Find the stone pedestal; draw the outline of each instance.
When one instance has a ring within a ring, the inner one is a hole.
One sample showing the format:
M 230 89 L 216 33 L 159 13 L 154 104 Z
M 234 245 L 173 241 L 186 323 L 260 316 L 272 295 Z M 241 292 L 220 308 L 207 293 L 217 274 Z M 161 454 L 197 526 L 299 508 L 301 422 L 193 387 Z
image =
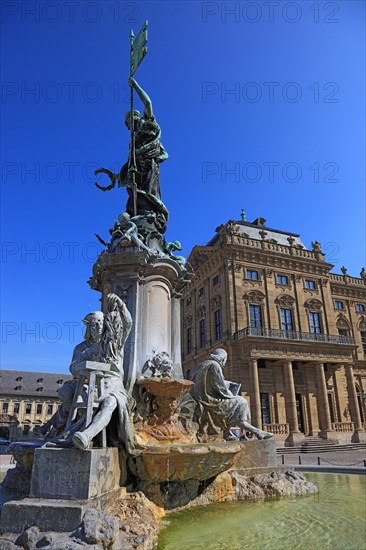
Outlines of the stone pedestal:
M 235 463 L 231 469 L 236 470 L 244 470 L 254 468 L 272 468 L 277 466 L 276 443 L 275 438 L 265 440 L 241 441 L 242 449 L 235 459 Z
M 49 499 L 66 499 L 70 500 L 81 499 L 93 499 L 119 488 L 120 476 L 121 475 L 117 448 L 110 448 L 90 449 L 83 451 L 74 448 L 70 449 L 50 448 L 40 448 L 35 451 L 30 490 L 30 497 Z
M 102 308 L 104 309 L 105 297 L 112 291 L 125 301 L 133 319 L 133 326 L 124 348 L 124 361 L 125 383 L 126 388 L 130 391 L 139 376 L 146 361 L 152 357 L 155 353 L 163 351 L 168 352 L 174 364 L 175 369 L 173 377 L 182 379 L 180 331 L 180 292 L 185 283 L 189 281 L 190 275 L 172 258 L 137 250 L 135 246 L 124 247 L 123 252 L 113 253 L 105 252 L 101 254 L 93 268 L 93 276 L 89 281 L 90 286 L 102 293 Z
M 301 446 L 303 442 L 304 444 L 305 439 L 305 435 L 303 433 L 299 432 L 291 432 L 287 437 L 285 441 L 285 447 L 294 447 Z
M 45 448 L 38 448 L 35 452 L 31 479 L 30 498 L 5 503 L 1 512 L 0 529 L 4 532 L 20 533 L 33 525 L 41 527 L 43 531 L 52 531 L 65 532 L 74 530 L 78 527 L 87 508 L 92 507 L 103 509 L 120 496 L 126 490 L 120 488 L 121 468 L 118 448 L 105 448 L 82 451 L 75 449 Z
M 85 501 L 52 500 L 25 498 L 18 501 L 10 501 L 4 504 L 1 515 L 0 526 L 1 530 L 6 533 L 20 533 L 29 528 L 35 525 L 41 527 L 43 531 L 67 532 L 75 530 L 80 524 L 86 509 L 91 506 Z
M 337 433 L 331 430 L 322 430 L 318 432 L 318 436 L 324 439 L 326 439 L 333 442 L 333 443 L 338 444 L 339 442 L 339 437 Z
M 366 443 L 366 432 L 363 430 L 355 430 L 355 431 L 352 436 L 351 442 L 354 443 Z

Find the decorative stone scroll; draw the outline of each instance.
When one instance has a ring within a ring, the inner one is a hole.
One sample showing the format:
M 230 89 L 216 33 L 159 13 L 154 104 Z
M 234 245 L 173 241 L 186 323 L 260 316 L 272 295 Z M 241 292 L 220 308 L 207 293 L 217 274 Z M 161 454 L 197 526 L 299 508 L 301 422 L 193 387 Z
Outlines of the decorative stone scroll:
M 308 309 L 310 311 L 317 311 L 317 312 L 322 310 L 323 306 L 322 302 L 316 299 L 312 299 L 305 302 L 304 307 Z
M 254 290 L 243 295 L 243 299 L 250 303 L 257 304 L 261 304 L 265 301 L 265 296 L 262 292 Z

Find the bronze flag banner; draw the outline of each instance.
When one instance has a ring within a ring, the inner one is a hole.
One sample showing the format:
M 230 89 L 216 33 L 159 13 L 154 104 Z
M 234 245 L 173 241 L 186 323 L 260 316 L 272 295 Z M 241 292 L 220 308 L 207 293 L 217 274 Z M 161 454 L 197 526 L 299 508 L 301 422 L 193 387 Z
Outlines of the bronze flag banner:
M 147 42 L 148 35 L 147 30 L 148 21 L 145 22 L 139 33 L 135 39 L 135 40 L 131 41 L 131 70 L 130 75 L 133 76 L 141 62 L 147 53 L 147 48 L 145 47 Z

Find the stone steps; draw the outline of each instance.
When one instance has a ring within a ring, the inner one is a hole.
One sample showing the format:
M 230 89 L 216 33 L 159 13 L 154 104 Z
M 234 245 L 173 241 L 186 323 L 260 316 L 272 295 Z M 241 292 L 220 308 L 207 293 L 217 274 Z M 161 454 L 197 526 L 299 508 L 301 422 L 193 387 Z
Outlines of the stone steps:
M 325 439 L 324 442 L 326 444 L 319 443 L 316 445 L 304 446 L 305 444 L 301 446 L 295 447 L 289 447 L 277 448 L 277 454 L 298 454 L 313 453 L 334 452 L 345 451 L 366 450 L 366 443 L 344 444 L 335 444 L 331 442 L 327 442 L 327 444 Z

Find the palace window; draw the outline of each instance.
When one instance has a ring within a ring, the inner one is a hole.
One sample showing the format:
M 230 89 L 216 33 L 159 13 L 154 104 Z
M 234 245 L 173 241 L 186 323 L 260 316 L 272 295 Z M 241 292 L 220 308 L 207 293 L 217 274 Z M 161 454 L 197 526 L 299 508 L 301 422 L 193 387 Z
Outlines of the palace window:
M 220 277 L 221 276 L 217 275 L 213 278 L 213 286 L 219 285 L 220 283 Z
M 27 403 L 25 409 L 25 414 L 31 414 L 32 410 L 32 405 L 31 403 Z
M 29 434 L 30 430 L 30 425 L 24 425 L 23 431 L 23 435 L 26 436 Z
M 204 295 L 204 289 L 203 287 L 198 290 L 198 295 L 199 297 L 203 297 Z
M 309 312 L 310 332 L 313 334 L 319 334 L 322 332 L 321 329 L 320 316 L 318 312 Z
M 215 317 L 215 340 L 220 340 L 222 337 L 222 327 L 221 310 L 216 310 L 214 315 Z
M 15 404 L 14 402 L 14 414 L 18 414 L 20 410 L 20 403 L 16 402 Z
M 4 402 L 2 408 L 2 412 L 6 414 L 7 412 L 8 414 L 9 405 L 8 403 Z
M 282 285 L 288 285 L 288 276 L 284 275 L 277 275 L 277 284 Z
M 187 336 L 187 352 L 189 355 L 192 351 L 192 328 L 188 326 L 186 334 Z
M 366 332 L 361 332 L 360 335 L 361 333 L 361 338 L 363 350 L 364 355 L 366 355 Z
M 330 414 L 330 420 L 331 422 L 335 422 L 335 414 L 334 399 L 333 394 L 332 392 L 328 392 L 327 394 L 329 410 Z
M 258 271 L 254 270 L 247 269 L 246 272 L 246 279 L 251 280 L 259 280 L 259 275 Z
M 316 289 L 316 284 L 314 280 L 309 279 L 305 279 L 305 288 L 310 289 Z
M 344 305 L 342 301 L 336 300 L 335 301 L 335 309 L 342 310 L 344 309 Z
M 191 297 L 190 297 L 186 299 L 186 306 L 189 306 L 191 303 Z
M 53 405 L 51 404 L 50 403 L 47 407 L 47 415 L 52 415 L 53 413 Z
M 262 323 L 262 309 L 260 305 L 249 304 L 250 322 L 250 327 L 253 328 L 260 328 L 263 326 Z
M 291 331 L 293 330 L 293 326 L 292 313 L 291 309 L 281 308 L 280 312 L 281 316 L 281 327 L 283 331 Z
M 36 409 L 36 413 L 37 415 L 41 415 L 42 414 L 42 410 L 43 406 L 42 404 L 37 404 Z
M 260 393 L 261 414 L 263 424 L 270 424 L 270 413 L 269 398 L 269 394 L 267 393 Z
M 338 329 L 338 334 L 341 336 L 345 336 L 345 337 L 349 336 L 349 333 L 347 329 Z
M 361 313 L 365 312 L 365 308 L 364 304 L 357 303 L 356 306 L 356 310 L 357 312 L 361 312 Z
M 201 319 L 199 324 L 200 336 L 200 347 L 204 347 L 206 344 L 206 326 L 205 319 Z

